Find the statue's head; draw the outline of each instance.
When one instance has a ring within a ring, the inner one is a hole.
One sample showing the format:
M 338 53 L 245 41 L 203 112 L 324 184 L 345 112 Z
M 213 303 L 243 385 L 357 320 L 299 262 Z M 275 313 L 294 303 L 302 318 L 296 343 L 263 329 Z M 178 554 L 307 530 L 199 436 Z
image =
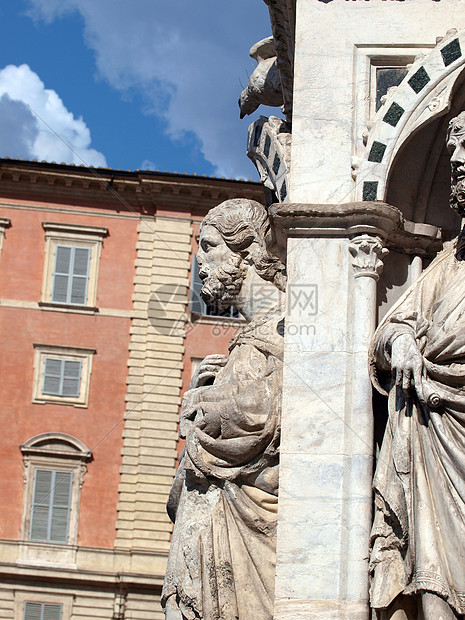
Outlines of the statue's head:
M 450 205 L 461 217 L 465 217 L 465 112 L 462 112 L 450 121 L 447 134 L 447 147 L 450 154 L 451 162 L 451 188 Z
M 232 304 L 240 291 L 248 269 L 254 269 L 260 277 L 273 283 L 280 289 L 284 289 L 284 269 L 280 260 L 268 251 L 267 244 L 270 228 L 268 216 L 265 207 L 255 201 L 246 199 L 232 199 L 224 202 L 211 210 L 204 219 L 201 228 L 197 258 L 200 274 L 203 284 L 201 294 L 206 304 L 219 303 L 224 306 Z

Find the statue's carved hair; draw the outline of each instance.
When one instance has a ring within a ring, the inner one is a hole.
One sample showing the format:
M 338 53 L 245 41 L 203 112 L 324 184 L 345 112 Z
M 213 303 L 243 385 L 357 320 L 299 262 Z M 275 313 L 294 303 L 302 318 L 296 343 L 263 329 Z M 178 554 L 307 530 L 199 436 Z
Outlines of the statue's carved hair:
M 447 141 L 450 137 L 453 131 L 457 132 L 465 129 L 465 111 L 463 111 L 455 117 L 451 119 L 448 126 L 447 135 Z
M 203 221 L 202 226 L 210 225 L 216 228 L 223 238 L 225 242 L 231 250 L 251 259 L 258 274 L 264 279 L 272 282 L 281 290 L 285 290 L 285 282 L 284 267 L 281 261 L 267 249 L 267 241 L 270 236 L 270 225 L 268 215 L 264 206 L 255 201 L 247 199 L 230 199 L 211 209 Z M 254 241 L 257 245 L 252 253 L 250 247 Z
M 465 217 L 465 182 L 461 173 L 458 177 L 457 161 L 455 165 L 451 164 L 451 190 L 449 203 L 451 208 L 461 217 Z M 446 142 L 448 143 L 451 138 L 456 134 L 462 134 L 459 138 L 460 141 L 464 138 L 462 136 L 465 131 L 465 111 L 463 111 L 452 119 L 449 123 Z M 452 142 L 450 147 L 455 147 L 454 142 Z M 459 168 L 463 167 L 461 162 Z

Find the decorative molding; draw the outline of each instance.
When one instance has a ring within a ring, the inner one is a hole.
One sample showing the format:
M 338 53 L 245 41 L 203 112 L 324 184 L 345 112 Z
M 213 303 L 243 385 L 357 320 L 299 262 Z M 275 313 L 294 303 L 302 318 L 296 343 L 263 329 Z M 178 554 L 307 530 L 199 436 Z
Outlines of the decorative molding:
M 127 310 L 119 309 L 76 306 L 65 304 L 58 304 L 51 302 L 36 302 L 21 300 L 16 300 L 0 298 L 0 306 L 33 310 L 64 312 L 68 313 L 71 312 L 81 314 L 93 315 L 98 313 L 101 316 L 129 319 L 133 317 L 134 313 L 133 310 Z
M 349 251 L 353 258 L 352 263 L 354 270 L 354 278 L 365 277 L 370 277 L 378 280 L 384 266 L 383 259 L 389 252 L 383 245 L 380 238 L 368 235 L 361 235 L 351 240 L 349 247 Z
M 103 227 L 75 224 L 70 224 L 50 222 L 43 222 L 42 225 L 45 231 L 55 233 L 61 233 L 84 236 L 85 235 L 97 236 L 102 237 L 108 235 L 108 228 Z
M 386 200 L 388 179 L 397 154 L 413 134 L 421 127 L 449 111 L 452 103 L 451 98 L 454 87 L 464 71 L 465 63 L 465 31 L 450 30 L 426 56 L 418 58 L 411 67 L 407 75 L 398 87 L 389 91 L 384 103 L 378 111 L 368 137 L 365 152 L 360 162 L 355 162 L 353 175 L 357 182 L 356 189 L 356 199 L 365 201 Z
M 399 209 L 383 202 L 361 202 L 326 205 L 290 203 L 272 205 L 269 210 L 272 227 L 273 240 L 278 251 L 286 246 L 287 236 L 297 237 L 301 236 L 310 237 L 317 236 L 354 238 L 361 235 L 368 235 L 381 238 L 388 249 L 410 254 L 434 257 L 442 247 L 441 233 L 437 227 L 427 224 L 411 222 L 405 219 Z
M 11 219 L 7 218 L 0 217 L 0 256 L 3 246 L 3 242 L 5 234 L 5 228 L 11 226 Z
M 33 437 L 19 447 L 23 455 L 29 455 L 33 454 L 38 456 L 49 457 L 77 458 L 84 461 L 92 459 L 92 451 L 82 442 L 76 438 L 68 434 L 57 432 L 42 433 Z
M 104 236 L 108 234 L 108 228 L 84 225 L 43 222 L 42 225 L 45 231 L 45 250 L 44 271 L 41 302 L 55 308 L 59 305 L 70 310 L 75 310 L 79 307 L 96 311 L 98 275 L 101 251 Z M 52 301 L 56 249 L 58 245 L 86 248 L 90 250 L 90 257 L 87 278 L 87 296 L 86 303 L 78 306 L 66 303 L 60 304 Z
M 94 201 L 99 217 L 103 212 L 106 217 L 130 217 L 130 211 L 139 216 L 176 205 L 177 210 L 201 208 L 202 216 L 210 208 L 222 201 L 239 196 L 262 201 L 262 189 L 259 183 L 242 179 L 224 179 L 212 177 L 154 171 L 127 171 L 107 169 L 92 169 L 69 165 L 13 160 L 0 158 L 0 181 L 3 195 L 10 199 L 40 201 L 57 203 L 57 209 L 50 209 L 50 203 L 40 209 L 47 211 L 83 213 L 82 205 Z M 119 203 L 121 214 L 111 213 Z M 70 195 L 76 208 L 69 208 Z M 28 205 L 27 208 L 36 208 Z
M 41 404 L 51 403 L 61 405 L 70 405 L 76 407 L 88 408 L 88 404 L 90 387 L 90 379 L 92 371 L 92 358 L 97 350 L 87 348 L 52 345 L 34 344 L 34 373 L 32 403 Z M 43 393 L 43 380 L 45 368 L 45 358 L 63 359 L 77 361 L 81 362 L 81 372 L 79 388 L 79 395 L 70 397 L 46 394 Z

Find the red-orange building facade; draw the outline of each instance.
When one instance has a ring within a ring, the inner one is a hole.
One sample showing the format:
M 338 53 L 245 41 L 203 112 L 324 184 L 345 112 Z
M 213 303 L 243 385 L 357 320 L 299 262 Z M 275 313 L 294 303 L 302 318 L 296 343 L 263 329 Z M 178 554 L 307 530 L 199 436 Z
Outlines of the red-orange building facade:
M 193 363 L 210 353 L 225 352 L 238 320 L 190 313 L 192 255 L 195 251 L 199 223 L 209 208 L 231 197 L 246 197 L 263 201 L 262 187 L 255 183 L 154 172 L 126 172 L 0 159 L 0 285 L 2 460 L 0 483 L 0 617 L 4 620 L 103 618 L 140 620 L 163 617 L 158 603 L 171 529 L 164 507 L 175 470 L 178 443 L 177 428 L 181 392 L 188 387 Z

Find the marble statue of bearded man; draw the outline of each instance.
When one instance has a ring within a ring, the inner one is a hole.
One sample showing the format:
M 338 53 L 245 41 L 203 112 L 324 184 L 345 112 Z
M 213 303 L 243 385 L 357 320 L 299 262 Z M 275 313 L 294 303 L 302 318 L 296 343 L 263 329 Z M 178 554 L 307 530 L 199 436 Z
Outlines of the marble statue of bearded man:
M 445 620 L 462 618 L 465 613 L 465 278 L 464 229 L 457 239 L 442 251 L 384 319 L 374 336 L 371 359 L 374 383 L 379 389 L 385 376 L 392 377 L 389 391 L 389 417 L 375 475 L 375 518 L 372 533 L 371 564 L 371 603 L 383 620 Z M 465 113 L 461 113 L 449 125 L 447 144 L 451 157 L 452 179 L 451 206 L 463 217 L 465 213 Z
M 200 364 L 183 399 L 179 434 L 187 442 L 168 502 L 169 515 L 175 523 L 162 598 L 166 620 L 271 620 L 273 616 L 277 504 L 283 345 L 282 325 L 284 289 L 283 264 L 268 251 L 269 222 L 265 208 L 252 200 L 236 199 L 226 201 L 210 211 L 202 223 L 197 260 L 203 285 L 201 294 L 206 303 L 219 303 L 225 306 L 233 305 L 246 319 L 246 324 L 231 342 L 229 356 L 210 355 Z

